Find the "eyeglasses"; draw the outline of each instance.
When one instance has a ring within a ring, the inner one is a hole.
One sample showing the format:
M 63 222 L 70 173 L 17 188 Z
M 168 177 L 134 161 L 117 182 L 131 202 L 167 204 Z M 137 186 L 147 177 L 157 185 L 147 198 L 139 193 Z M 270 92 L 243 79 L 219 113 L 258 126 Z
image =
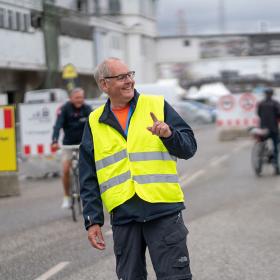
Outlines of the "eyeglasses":
M 135 71 L 129 71 L 128 73 L 116 75 L 117 76 L 112 76 L 104 77 L 104 79 L 111 79 L 115 78 L 118 81 L 125 81 L 127 78 L 134 79 L 135 75 Z

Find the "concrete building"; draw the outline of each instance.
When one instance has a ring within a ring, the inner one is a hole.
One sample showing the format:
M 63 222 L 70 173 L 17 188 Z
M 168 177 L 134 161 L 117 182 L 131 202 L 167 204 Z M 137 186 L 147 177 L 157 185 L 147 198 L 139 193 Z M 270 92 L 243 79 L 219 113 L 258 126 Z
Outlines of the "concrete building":
M 166 78 L 177 77 L 187 79 L 191 81 L 213 77 L 225 77 L 232 76 L 236 77 L 241 76 L 245 77 L 252 76 L 270 80 L 280 79 L 280 33 L 257 33 L 253 34 L 239 34 L 188 36 L 177 36 L 159 37 L 157 41 L 157 66 L 160 78 Z
M 73 64 L 79 75 L 78 82 L 85 90 L 88 97 L 92 97 L 99 94 L 92 75 L 95 66 L 107 56 L 116 56 L 122 58 L 136 71 L 136 82 L 153 82 L 156 78 L 156 41 L 155 0 L 110 0 L 24 0 L 20 1 L 12 0 L 0 0 L 0 92 L 7 93 L 9 103 L 22 102 L 25 91 L 50 87 L 63 87 L 62 72 L 64 65 Z

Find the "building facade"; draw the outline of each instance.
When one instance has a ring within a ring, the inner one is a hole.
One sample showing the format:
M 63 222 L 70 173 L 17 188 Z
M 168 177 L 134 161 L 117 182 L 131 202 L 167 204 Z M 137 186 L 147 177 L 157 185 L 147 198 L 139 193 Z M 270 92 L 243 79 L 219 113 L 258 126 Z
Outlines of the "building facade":
M 160 78 L 175 77 L 191 81 L 203 79 L 216 78 L 224 79 L 231 78 L 237 80 L 238 78 L 245 79 L 249 77 L 273 81 L 274 80 L 280 80 L 280 33 L 256 33 L 252 34 L 238 34 L 191 36 L 177 36 L 159 37 L 157 41 L 157 66 Z
M 98 96 L 99 92 L 93 78 L 93 71 L 97 64 L 107 57 L 115 56 L 125 60 L 136 73 L 136 82 L 153 82 L 156 78 L 156 27 L 155 14 L 156 0 L 151 0 L 70 0 L 0 0 L 0 36 L 1 40 L 0 49 L 0 93 L 8 93 L 9 104 L 23 101 L 23 93 L 29 90 L 56 87 L 64 87 L 62 76 L 63 67 L 68 64 L 73 64 L 79 75 L 77 83 L 84 88 L 88 97 Z

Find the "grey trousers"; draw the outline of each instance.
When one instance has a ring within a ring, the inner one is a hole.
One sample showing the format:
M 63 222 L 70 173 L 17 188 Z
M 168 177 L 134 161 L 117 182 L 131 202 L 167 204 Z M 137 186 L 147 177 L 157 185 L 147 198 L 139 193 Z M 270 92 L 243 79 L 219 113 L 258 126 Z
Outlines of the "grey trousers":
M 186 242 L 188 231 L 184 224 L 181 212 L 166 216 L 150 221 L 144 223 L 138 222 L 133 222 L 125 225 L 113 226 L 114 251 L 116 258 L 116 271 L 119 280 L 147 280 L 146 260 L 145 256 L 146 248 L 148 248 L 153 266 L 158 280 L 175 280 L 192 279 L 189 260 L 189 256 Z

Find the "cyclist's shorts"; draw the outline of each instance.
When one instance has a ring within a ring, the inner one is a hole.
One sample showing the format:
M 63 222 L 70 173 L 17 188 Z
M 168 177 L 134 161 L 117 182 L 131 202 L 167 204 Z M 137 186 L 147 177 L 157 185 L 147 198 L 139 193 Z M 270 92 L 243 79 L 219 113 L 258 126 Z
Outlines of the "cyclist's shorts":
M 62 154 L 61 158 L 63 162 L 66 161 L 71 161 L 72 157 L 72 151 L 73 153 L 72 149 L 66 149 L 62 148 Z

